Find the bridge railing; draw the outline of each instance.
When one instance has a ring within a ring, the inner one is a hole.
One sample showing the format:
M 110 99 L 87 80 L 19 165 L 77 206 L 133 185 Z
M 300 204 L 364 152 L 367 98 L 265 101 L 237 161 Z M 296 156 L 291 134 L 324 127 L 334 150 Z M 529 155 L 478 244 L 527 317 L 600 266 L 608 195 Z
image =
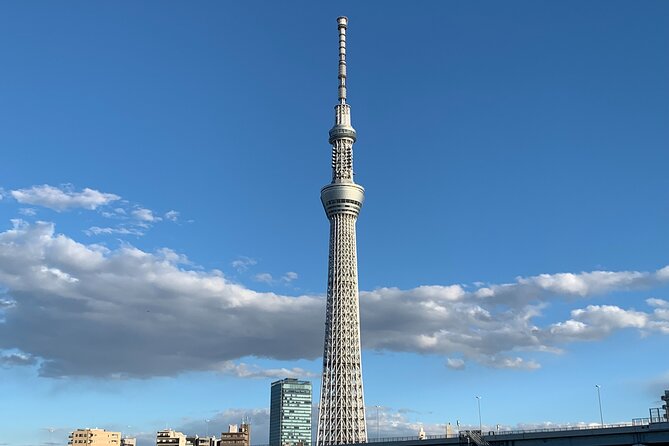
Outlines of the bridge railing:
M 613 428 L 637 426 L 643 426 L 652 424 L 652 420 L 648 418 L 635 418 L 630 422 L 610 424 L 583 425 L 525 429 L 490 431 L 481 435 L 484 439 L 490 439 L 496 435 L 510 435 L 530 433 L 541 433 L 590 430 L 606 428 Z M 368 438 L 367 443 L 379 443 L 409 441 L 418 440 L 418 435 L 404 436 L 373 438 Z M 456 432 L 448 436 L 444 434 L 430 435 L 425 436 L 425 440 L 439 439 L 458 438 L 460 433 Z M 316 446 L 316 442 L 312 442 L 310 446 Z M 266 444 L 252 446 L 270 446 Z M 459 432 L 465 432 L 464 429 Z
M 418 435 L 414 435 L 410 436 L 385 437 L 377 438 L 368 438 L 368 443 L 392 442 L 399 441 L 403 441 L 418 440 Z M 455 433 L 448 436 L 440 434 L 434 435 L 426 435 L 424 439 L 436 439 L 453 438 L 457 438 L 459 434 Z
M 553 432 L 571 431 L 578 430 L 589 430 L 607 428 L 612 428 L 636 426 L 648 425 L 651 422 L 647 419 L 636 419 L 631 422 L 599 425 L 601 424 L 554 427 L 533 429 L 513 430 L 502 430 L 495 432 L 490 430 L 489 435 L 496 435 L 517 434 L 532 433 Z

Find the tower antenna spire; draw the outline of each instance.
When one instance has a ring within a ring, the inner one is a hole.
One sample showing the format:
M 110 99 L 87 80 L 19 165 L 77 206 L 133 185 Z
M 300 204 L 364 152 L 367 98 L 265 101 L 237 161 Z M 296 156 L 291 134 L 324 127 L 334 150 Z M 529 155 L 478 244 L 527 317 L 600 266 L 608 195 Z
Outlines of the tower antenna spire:
M 339 61 L 338 78 L 339 80 L 338 97 L 341 104 L 345 104 L 347 91 L 346 88 L 346 33 L 348 21 L 348 17 L 341 16 L 337 18 L 339 34 Z

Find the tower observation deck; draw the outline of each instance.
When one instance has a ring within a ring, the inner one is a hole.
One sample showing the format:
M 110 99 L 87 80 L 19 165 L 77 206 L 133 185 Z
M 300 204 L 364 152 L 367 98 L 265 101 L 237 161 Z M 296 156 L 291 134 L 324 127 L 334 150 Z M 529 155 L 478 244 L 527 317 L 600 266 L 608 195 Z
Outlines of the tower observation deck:
M 367 441 L 361 361 L 360 326 L 356 242 L 356 223 L 364 198 L 364 188 L 353 181 L 353 145 L 356 140 L 356 133 L 351 124 L 350 106 L 346 102 L 346 33 L 348 21 L 347 17 L 339 17 L 337 21 L 339 33 L 338 103 L 335 107 L 335 124 L 329 132 L 329 142 L 332 146 L 332 182 L 321 189 L 321 200 L 330 223 L 328 278 L 322 383 L 316 446 L 363 443 Z

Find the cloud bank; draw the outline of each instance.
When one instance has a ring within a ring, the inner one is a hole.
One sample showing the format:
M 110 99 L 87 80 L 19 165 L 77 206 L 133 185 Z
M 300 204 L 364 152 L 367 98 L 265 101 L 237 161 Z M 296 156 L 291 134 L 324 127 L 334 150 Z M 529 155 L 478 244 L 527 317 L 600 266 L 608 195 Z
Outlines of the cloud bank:
M 117 195 L 109 193 L 104 193 L 93 189 L 87 188 L 80 192 L 76 192 L 70 187 L 59 188 L 48 185 L 40 185 L 25 189 L 12 190 L 11 194 L 19 203 L 35 205 L 46 207 L 60 212 L 76 208 L 81 208 L 91 210 L 95 210 L 100 206 L 108 204 L 121 198 Z
M 122 199 L 119 195 L 102 192 L 89 188 L 78 191 L 70 184 L 55 186 L 44 184 L 13 190 L 9 192 L 16 202 L 38 206 L 59 212 L 70 211 L 75 209 L 93 211 L 106 220 L 104 224 L 91 226 L 82 231 L 89 237 L 98 236 L 127 236 L 142 237 L 154 225 L 163 221 L 167 221 L 175 223 L 179 221 L 180 213 L 175 210 L 170 210 L 161 217 L 155 211 Z M 18 213 L 25 217 L 35 217 L 38 209 L 25 207 L 18 209 Z M 0 188 L 0 197 L 5 194 L 4 189 Z M 112 209 L 111 205 L 117 206 Z
M 0 354 L 5 351 L 4 365 L 39 362 L 39 373 L 44 376 L 143 377 L 172 375 L 193 370 L 213 370 L 245 377 L 286 375 L 292 370 L 264 371 L 252 366 L 229 362 L 252 356 L 281 360 L 314 359 L 321 355 L 325 307 L 323 296 L 292 296 L 257 292 L 229 280 L 217 271 L 190 270 L 188 259 L 166 248 L 150 254 L 126 244 L 113 251 L 96 244 L 85 245 L 55 231 L 53 223 L 13 220 L 13 227 L 0 234 L 0 337 Z M 573 310 L 567 320 L 539 326 L 536 319 L 551 301 L 583 299 L 607 292 L 653 288 L 669 283 L 669 266 L 653 272 L 625 271 L 543 275 L 517 279 L 514 283 L 486 286 L 470 291 L 462 286 L 423 286 L 408 290 L 385 288 L 361 293 L 362 339 L 365 349 L 444 355 L 450 368 L 461 369 L 471 360 L 491 367 L 529 369 L 540 367 L 530 352 L 556 352 L 572 342 L 601 339 L 616 331 L 633 329 L 645 333 L 669 334 L 669 302 L 658 298 L 647 299 L 644 309 L 626 309 L 611 305 L 587 305 Z M 10 351 L 24 356 L 8 357 Z

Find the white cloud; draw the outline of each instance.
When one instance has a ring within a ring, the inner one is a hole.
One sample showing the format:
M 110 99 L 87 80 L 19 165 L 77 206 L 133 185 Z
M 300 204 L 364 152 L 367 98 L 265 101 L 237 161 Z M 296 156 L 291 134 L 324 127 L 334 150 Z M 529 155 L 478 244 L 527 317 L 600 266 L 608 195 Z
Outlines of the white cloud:
M 648 298 L 650 299 L 646 299 L 646 303 L 650 306 L 660 308 L 669 308 L 669 301 L 663 300 L 664 299 L 652 298 Z
M 270 273 L 264 272 L 253 275 L 253 280 L 270 285 L 279 283 L 288 284 L 298 279 L 298 274 L 294 272 L 288 272 L 283 275 L 278 279 L 276 279 Z
M 154 222 L 161 221 L 161 218 L 154 215 L 152 210 L 144 208 L 137 208 L 130 213 L 138 220 L 142 222 Z
M 482 362 L 485 363 L 484 364 L 494 368 L 515 369 L 533 370 L 540 368 L 540 364 L 535 361 L 531 360 L 526 360 L 520 357 L 503 357 L 493 356 Z
M 40 272 L 54 277 L 65 282 L 70 283 L 75 283 L 79 281 L 77 278 L 73 277 L 69 274 L 64 272 L 57 268 L 51 268 L 44 266 L 40 267 Z
M 271 284 L 273 281 L 273 276 L 269 273 L 259 273 L 254 276 L 254 280 L 258 282 L 266 283 L 267 284 Z
M 669 281 L 669 274 L 666 267 L 654 272 L 620 271 L 621 272 L 600 271 L 573 273 L 543 274 L 527 278 L 519 277 L 515 283 L 497 285 L 481 288 L 473 294 L 479 298 L 486 298 L 509 305 L 517 305 L 521 306 L 534 301 L 543 301 L 552 296 L 559 296 L 581 298 L 611 292 L 645 288 Z
M 10 353 L 6 354 L 0 355 L 0 367 L 7 368 L 17 366 L 22 366 L 35 365 L 37 361 L 33 356 L 22 353 Z
M 85 234 L 89 236 L 105 234 L 106 235 L 116 234 L 121 235 L 126 235 L 143 236 L 144 232 L 136 228 L 130 228 L 122 226 L 113 228 L 111 227 L 103 227 L 93 226 L 84 231 Z
M 51 376 L 143 376 L 172 375 L 190 370 L 221 370 L 251 376 L 267 376 L 292 370 L 264 371 L 255 367 L 226 362 L 254 356 L 280 360 L 313 359 L 321 355 L 325 305 L 324 297 L 304 296 L 293 297 L 257 292 L 227 280 L 218 270 L 208 271 L 191 268 L 187 257 L 165 248 L 151 254 L 127 244 L 115 249 L 83 244 L 56 232 L 52 223 L 15 220 L 12 228 L 0 233 L 0 286 L 6 290 L 0 303 L 0 349 L 11 350 L 40 359 L 40 374 Z M 408 290 L 385 288 L 360 293 L 363 348 L 440 355 L 449 358 L 452 367 L 471 360 L 490 367 L 533 369 L 540 366 L 531 356 L 532 352 L 554 352 L 575 341 L 600 339 L 622 329 L 669 334 L 669 321 L 659 300 L 649 300 L 648 312 L 609 305 L 590 305 L 573 310 L 567 321 L 540 326 L 538 317 L 550 301 L 564 299 L 569 302 L 573 294 L 559 295 L 555 288 L 560 279 L 544 275 L 539 278 L 519 278 L 512 284 L 488 285 L 483 296 L 477 290 L 468 292 L 461 286 L 423 286 Z M 655 272 L 612 272 L 604 274 L 583 273 L 571 275 L 570 282 L 588 281 L 588 287 L 558 287 L 585 299 L 592 293 L 659 286 L 669 281 L 664 268 Z M 244 258 L 236 266 L 241 268 L 254 262 Z M 595 283 L 601 277 L 605 284 Z
M 24 216 L 35 216 L 36 214 L 36 210 L 33 208 L 20 208 L 18 211 L 18 213 Z
M 134 208 L 130 207 L 127 210 L 121 207 L 116 208 L 111 211 L 103 211 L 99 213 L 104 217 L 114 220 L 119 220 L 122 222 L 115 226 L 93 226 L 84 231 L 88 236 L 97 235 L 130 235 L 139 237 L 145 235 L 146 231 L 155 223 L 162 221 L 162 218 L 154 214 L 152 210 L 143 207 L 135 206 Z M 171 211 L 166 214 L 172 221 L 176 221 L 175 211 Z
M 156 251 L 156 257 L 174 265 L 192 265 L 192 262 L 184 254 L 180 254 L 173 250 L 168 248 L 162 248 Z
M 300 368 L 276 368 L 266 369 L 253 365 L 242 363 L 237 364 L 231 361 L 225 361 L 213 368 L 224 374 L 242 378 L 272 378 L 276 379 L 291 378 L 300 378 L 302 379 L 319 376 L 313 372 Z
M 233 408 L 220 412 L 213 413 L 207 417 L 208 423 L 201 417 L 186 419 L 182 418 L 178 424 L 171 426 L 177 431 L 182 432 L 190 436 L 197 435 L 204 437 L 208 430 L 209 435 L 215 435 L 218 437 L 221 432 L 227 432 L 230 424 L 240 424 L 241 419 L 247 419 L 251 425 L 252 433 L 252 440 L 253 444 L 267 444 L 269 441 L 268 435 L 269 431 L 269 408 L 263 408 L 250 409 L 246 408 Z M 155 444 L 155 431 L 144 435 L 137 435 L 138 441 L 143 440 L 143 444 Z
M 457 358 L 447 358 L 446 366 L 451 369 L 456 370 L 464 370 L 466 366 L 465 361 L 461 359 Z
M 231 263 L 232 267 L 241 273 L 247 271 L 249 267 L 253 266 L 257 264 L 256 260 L 251 258 L 242 256 L 238 258 Z
M 448 422 L 442 423 L 428 423 L 420 421 L 422 417 L 433 418 L 430 412 L 426 413 L 422 411 L 409 408 L 393 408 L 382 406 L 378 408 L 375 406 L 368 406 L 366 411 L 367 415 L 368 429 L 368 436 L 370 439 L 383 438 L 395 438 L 418 439 L 418 435 L 422 428 L 428 436 L 443 438 L 446 436 Z M 460 429 L 464 430 L 479 429 L 479 425 L 470 425 L 462 422 Z M 451 427 L 451 432 L 453 436 L 457 435 L 456 417 L 450 421 Z M 484 431 L 493 430 L 484 424 Z
M 653 313 L 656 317 L 656 319 L 660 320 L 669 321 L 669 309 L 655 309 Z
M 656 321 L 652 321 L 648 323 L 648 328 L 659 332 L 666 335 L 669 335 L 669 315 L 666 311 L 663 313 L 658 313 L 656 309 L 655 314 L 656 318 L 665 320 Z
M 553 337 L 553 342 L 580 340 L 590 340 L 603 338 L 616 330 L 627 328 L 654 328 L 649 325 L 653 317 L 648 313 L 631 310 L 626 310 L 616 306 L 604 305 L 590 305 L 583 309 L 576 309 L 571 312 L 572 319 L 554 324 L 548 329 L 547 334 Z
M 648 316 L 646 313 L 630 310 L 625 310 L 619 307 L 610 305 L 589 305 L 584 309 L 576 309 L 571 312 L 573 318 L 582 321 L 584 321 L 594 326 L 605 327 L 608 329 L 623 328 L 644 328 L 648 321 Z
M 7 298 L 12 301 L 3 307 L 4 322 L 0 322 L 0 349 L 12 349 L 40 358 L 40 374 L 50 376 L 143 376 L 172 375 L 189 370 L 217 370 L 222 362 L 246 356 L 268 357 L 283 360 L 318 357 L 322 345 L 314 334 L 323 330 L 324 299 L 306 296 L 289 297 L 268 293 L 258 293 L 228 281 L 218 272 L 191 271 L 180 267 L 182 258 L 167 249 L 151 254 L 128 245 L 107 252 L 94 245 L 84 245 L 55 232 L 52 224 L 15 221 L 12 229 L 0 233 L 0 284 L 9 290 Z
M 421 427 L 428 436 L 444 438 L 449 424 L 452 436 L 458 436 L 458 421 L 455 417 L 444 423 L 424 423 L 420 421 L 425 412 L 405 408 L 399 409 L 390 408 L 381 406 L 378 413 L 378 435 L 382 438 L 393 438 L 412 437 L 416 440 Z M 568 423 L 555 423 L 548 421 L 539 423 L 520 423 L 515 425 L 497 424 L 482 424 L 483 433 L 500 430 L 500 432 L 526 430 L 572 428 L 585 428 L 599 425 L 599 423 L 576 422 Z M 377 438 L 377 410 L 376 406 L 367 407 L 368 438 Z M 460 423 L 459 430 L 479 430 L 479 424 Z
M 281 277 L 281 281 L 286 282 L 284 283 L 289 283 L 293 281 L 298 279 L 298 274 L 295 272 L 287 272 Z
M 407 290 L 392 288 L 382 288 L 369 292 L 361 292 L 361 315 L 364 332 L 363 343 L 366 348 L 448 355 L 457 354 L 491 367 L 534 369 L 540 366 L 536 361 L 520 357 L 518 353 L 526 354 L 531 351 L 558 352 L 565 343 L 601 339 L 616 330 L 635 328 L 669 335 L 669 321 L 664 321 L 661 314 L 591 306 L 573 313 L 572 319 L 541 328 L 535 325 L 535 319 L 551 301 L 582 299 L 607 292 L 649 288 L 669 283 L 669 275 L 665 267 L 654 272 L 623 271 L 619 272 L 600 271 L 579 273 L 544 274 L 532 277 L 519 277 L 514 283 L 490 285 L 468 293 L 460 284 L 446 287 L 425 286 Z
M 63 186 L 60 188 L 48 185 L 42 185 L 24 189 L 12 190 L 11 194 L 18 202 L 27 204 L 43 206 L 60 212 L 71 209 L 78 208 L 93 210 L 101 206 L 120 199 L 120 197 L 114 194 L 100 192 L 94 189 L 86 188 L 79 192 L 74 191 L 70 186 Z
M 173 221 L 177 221 L 179 217 L 180 213 L 179 212 L 174 210 L 169 210 L 171 211 L 166 212 L 164 216 L 167 220 Z

